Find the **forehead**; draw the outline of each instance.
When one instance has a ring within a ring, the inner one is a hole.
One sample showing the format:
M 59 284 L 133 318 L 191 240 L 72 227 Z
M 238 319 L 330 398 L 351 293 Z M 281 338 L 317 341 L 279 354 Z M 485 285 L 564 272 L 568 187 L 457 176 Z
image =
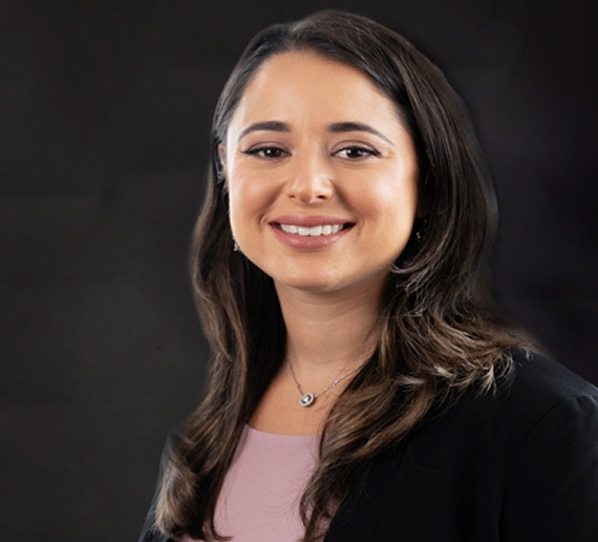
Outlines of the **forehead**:
M 367 75 L 355 68 L 310 51 L 292 51 L 274 55 L 261 65 L 251 79 L 242 96 L 231 123 L 253 120 L 255 116 L 279 116 L 283 114 L 289 116 L 340 120 L 348 114 L 355 116 L 355 120 L 365 121 L 374 116 L 401 123 L 396 105 Z

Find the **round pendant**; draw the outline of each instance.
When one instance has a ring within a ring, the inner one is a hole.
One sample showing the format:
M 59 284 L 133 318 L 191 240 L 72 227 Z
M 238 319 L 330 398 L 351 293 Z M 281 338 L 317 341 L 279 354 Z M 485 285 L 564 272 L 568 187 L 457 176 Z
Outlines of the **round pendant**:
M 314 403 L 315 397 L 312 393 L 306 393 L 301 397 L 299 401 L 300 405 L 304 407 L 308 407 Z

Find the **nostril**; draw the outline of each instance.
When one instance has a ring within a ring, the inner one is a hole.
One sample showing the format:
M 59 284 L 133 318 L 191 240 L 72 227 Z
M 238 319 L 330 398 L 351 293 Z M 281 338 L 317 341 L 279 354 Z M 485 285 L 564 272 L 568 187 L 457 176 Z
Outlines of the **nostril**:
M 288 196 L 290 199 L 300 201 L 304 203 L 310 203 L 318 201 L 326 201 L 330 198 L 330 194 L 323 193 L 322 191 L 306 191 L 297 190 L 293 191 L 289 191 Z

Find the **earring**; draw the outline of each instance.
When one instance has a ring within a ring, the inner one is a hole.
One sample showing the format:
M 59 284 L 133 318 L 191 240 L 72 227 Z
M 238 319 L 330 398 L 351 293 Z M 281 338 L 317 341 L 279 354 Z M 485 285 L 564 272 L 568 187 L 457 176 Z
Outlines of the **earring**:
M 239 252 L 239 247 L 236 241 L 236 240 L 233 239 L 233 251 L 235 252 Z
M 419 220 L 420 224 L 415 233 L 415 239 L 418 244 L 421 244 L 426 232 L 428 222 L 428 218 L 424 218 Z

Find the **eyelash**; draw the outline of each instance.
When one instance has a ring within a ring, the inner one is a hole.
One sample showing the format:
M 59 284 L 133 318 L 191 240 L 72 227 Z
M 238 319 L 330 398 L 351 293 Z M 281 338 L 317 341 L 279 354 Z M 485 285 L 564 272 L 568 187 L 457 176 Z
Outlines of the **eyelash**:
M 282 158 L 284 154 L 289 154 L 284 149 L 274 146 L 264 146 L 242 151 L 245 155 L 255 156 L 269 160 L 274 160 Z M 358 145 L 349 145 L 351 146 L 344 147 L 333 153 L 334 155 L 338 155 L 343 152 L 358 153 L 358 156 L 351 157 L 347 156 L 343 157 L 349 160 L 355 161 L 364 159 L 370 156 L 376 157 L 380 155 L 378 151 L 372 148 Z M 272 152 L 277 155 L 273 157 Z
M 364 159 L 370 156 L 376 157 L 380 155 L 378 151 L 372 148 L 358 145 L 351 145 L 338 150 L 333 154 L 337 155 L 343 152 L 358 153 L 359 155 L 352 158 L 346 156 L 347 159 L 353 160 L 357 160 Z
M 286 152 L 285 150 L 279 147 L 273 146 L 265 146 L 259 147 L 243 151 L 242 152 L 247 155 L 253 156 L 257 156 L 264 159 L 270 159 L 275 160 L 281 158 Z M 265 153 L 275 152 L 277 155 L 275 156 L 269 155 Z

